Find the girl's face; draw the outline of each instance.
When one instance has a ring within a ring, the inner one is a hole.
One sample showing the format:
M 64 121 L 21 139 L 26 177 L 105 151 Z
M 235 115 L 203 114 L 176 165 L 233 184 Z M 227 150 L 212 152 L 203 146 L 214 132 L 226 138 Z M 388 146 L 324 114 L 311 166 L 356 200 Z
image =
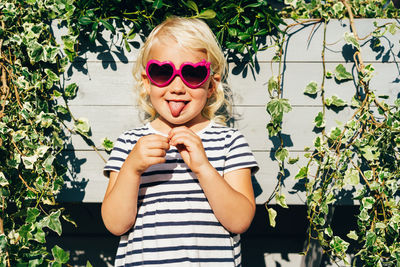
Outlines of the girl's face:
M 209 77 L 204 84 L 197 88 L 193 89 L 184 84 L 180 76 L 176 75 L 169 84 L 163 87 L 159 87 L 152 83 L 144 71 L 142 75 L 143 82 L 152 104 L 159 116 L 153 123 L 160 123 L 159 126 L 166 130 L 180 125 L 184 125 L 195 130 L 197 124 L 200 128 L 202 124 L 209 121 L 200 114 L 206 104 L 207 100 L 213 93 L 221 78 L 216 74 Z M 149 60 L 156 60 L 160 62 L 169 61 L 173 63 L 178 70 L 183 62 L 188 62 L 197 63 L 207 59 L 207 54 L 203 52 L 184 48 L 174 41 L 167 43 L 156 42 L 150 50 Z

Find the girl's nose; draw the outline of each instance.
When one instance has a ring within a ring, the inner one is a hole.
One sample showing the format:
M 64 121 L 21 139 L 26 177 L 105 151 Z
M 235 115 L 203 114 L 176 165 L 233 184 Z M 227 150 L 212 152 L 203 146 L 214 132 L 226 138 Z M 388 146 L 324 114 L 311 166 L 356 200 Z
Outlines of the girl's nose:
M 169 85 L 169 90 L 174 93 L 178 94 L 182 94 L 186 93 L 186 86 L 183 82 L 180 76 L 178 75 L 176 75 Z

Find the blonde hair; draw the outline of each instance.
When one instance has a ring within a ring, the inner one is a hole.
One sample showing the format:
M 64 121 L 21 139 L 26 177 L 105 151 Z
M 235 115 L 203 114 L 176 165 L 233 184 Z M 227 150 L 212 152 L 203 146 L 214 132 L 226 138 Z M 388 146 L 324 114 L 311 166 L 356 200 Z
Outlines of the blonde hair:
M 136 90 L 138 104 L 144 113 L 144 119 L 148 121 L 154 120 L 158 115 L 152 105 L 146 90 L 143 85 L 142 76 L 141 76 L 145 69 L 152 46 L 157 41 L 170 40 L 174 40 L 181 46 L 185 48 L 206 52 L 207 56 L 207 61 L 211 62 L 211 68 L 214 74 L 220 74 L 221 80 L 213 94 L 208 100 L 201 113 L 205 118 L 210 119 L 222 124 L 226 124 L 231 117 L 232 109 L 230 101 L 231 97 L 230 91 L 228 85 L 226 84 L 227 66 L 226 60 L 220 47 L 214 35 L 206 23 L 199 19 L 192 18 L 170 17 L 154 29 L 147 38 L 139 53 L 133 72 L 134 77 L 136 81 L 135 92 Z

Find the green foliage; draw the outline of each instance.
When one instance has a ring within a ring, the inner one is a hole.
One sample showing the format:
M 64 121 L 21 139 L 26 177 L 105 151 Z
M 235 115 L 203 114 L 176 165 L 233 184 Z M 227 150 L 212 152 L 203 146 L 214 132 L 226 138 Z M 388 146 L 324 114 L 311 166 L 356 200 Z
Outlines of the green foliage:
M 50 231 L 62 235 L 61 219 L 73 223 L 56 202 L 56 197 L 64 183 L 63 177 L 66 171 L 61 162 L 62 158 L 61 153 L 65 147 L 66 131 L 78 134 L 86 140 L 91 138 L 91 128 L 87 118 L 75 118 L 68 108 L 68 101 L 77 97 L 78 85 L 74 83 L 66 84 L 62 76 L 69 64 L 81 53 L 82 45 L 90 41 L 94 45 L 104 31 L 108 31 L 113 35 L 122 35 L 122 43 L 128 51 L 137 46 L 136 37 L 146 37 L 153 28 L 167 17 L 172 15 L 202 18 L 210 25 L 228 56 L 240 57 L 244 62 L 254 64 L 255 52 L 265 48 L 266 35 L 277 32 L 277 27 L 282 24 L 282 20 L 267 1 L 251 0 L 244 0 L 240 2 L 230 0 L 210 1 L 186 1 L 158 0 L 154 1 L 94 0 L 84 1 L 62 0 L 45 0 L 32 1 L 8 0 L 0 3 L 0 56 L 2 60 L 0 64 L 1 92 L 0 107 L 0 266 L 61 266 L 68 263 L 69 254 L 57 245 L 50 249 L 46 245 L 46 237 Z M 61 36 L 62 46 L 56 40 L 50 27 L 55 21 L 68 30 L 65 35 Z M 105 137 L 102 141 L 103 148 L 108 152 L 112 149 L 114 143 Z M 66 127 L 72 124 L 73 129 Z
M 322 131 L 316 138 L 310 153 L 306 153 L 307 164 L 301 167 L 295 178 L 304 181 L 306 188 L 310 238 L 318 240 L 324 251 L 333 261 L 339 260 L 347 264 L 347 254 L 351 242 L 357 241 L 357 249 L 354 253 L 363 266 L 397 266 L 400 258 L 400 241 L 399 237 L 400 207 L 397 197 L 399 193 L 399 171 L 400 143 L 395 141 L 400 139 L 400 108 L 396 99 L 394 107 L 379 101 L 369 85 L 374 76 L 374 66 L 363 64 L 359 36 L 351 21 L 351 32 L 344 33 L 343 40 L 354 48 L 355 77 L 342 64 L 338 64 L 333 72 L 327 72 L 323 61 L 323 75 L 320 89 L 315 81 L 310 81 L 303 93 L 315 98 L 319 92 L 323 108 L 314 119 L 315 126 Z M 326 45 L 326 25 L 331 18 L 343 19 L 351 13 L 350 20 L 354 17 L 371 17 L 392 18 L 398 16 L 398 10 L 394 8 L 392 3 L 383 8 L 386 1 L 306 1 L 286 0 L 287 6 L 280 12 L 284 17 L 309 19 L 299 23 L 319 20 L 324 24 L 324 40 L 321 54 L 323 59 Z M 326 98 L 324 88 L 324 79 L 334 77 L 339 87 L 342 82 L 355 81 L 355 95 L 351 103 L 353 115 L 349 121 L 328 131 L 325 130 L 325 108 L 343 108 L 348 104 L 336 95 Z M 360 211 L 357 217 L 358 228 L 350 231 L 347 236 L 341 237 L 335 234 L 330 225 L 331 207 L 339 203 L 340 195 L 355 192 L 352 200 L 360 202 Z M 375 27 L 367 37 L 377 48 L 380 44 L 379 38 L 384 38 L 385 34 L 395 34 L 400 26 L 393 21 L 382 25 L 375 23 Z M 280 75 L 272 77 L 276 84 L 267 86 L 270 92 L 272 88 L 280 92 Z M 276 43 L 282 48 L 276 56 L 281 60 L 286 29 Z M 276 201 L 278 205 L 282 196 L 278 187 Z M 268 110 L 274 122 L 277 114 Z M 276 156 L 280 167 L 282 158 Z M 272 103 L 277 101 L 276 97 L 271 97 Z M 269 135 L 280 133 L 271 131 Z M 282 145 L 277 151 L 284 149 Z

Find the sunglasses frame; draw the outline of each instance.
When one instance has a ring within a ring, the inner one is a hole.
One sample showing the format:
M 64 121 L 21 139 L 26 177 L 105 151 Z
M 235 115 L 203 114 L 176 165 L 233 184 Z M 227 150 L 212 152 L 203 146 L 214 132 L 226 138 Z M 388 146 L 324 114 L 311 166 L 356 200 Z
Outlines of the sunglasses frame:
M 164 87 L 171 83 L 174 78 L 178 75 L 186 86 L 193 89 L 199 88 L 201 86 L 206 82 L 212 73 L 212 71 L 210 67 L 211 66 L 211 62 L 207 62 L 207 61 L 203 59 L 203 60 L 195 64 L 191 62 L 185 62 L 181 64 L 178 70 L 176 68 L 174 64 L 170 61 L 165 61 L 161 62 L 157 60 L 149 60 L 146 66 L 146 74 L 152 83 L 159 87 Z M 197 84 L 192 84 L 186 81 L 184 77 L 182 75 L 182 69 L 186 66 L 190 66 L 195 68 L 199 66 L 203 66 L 206 67 L 207 73 L 207 74 L 203 81 Z M 173 73 L 169 79 L 165 82 L 161 83 L 154 81 L 149 73 L 149 69 L 152 64 L 155 64 L 161 67 L 161 66 L 165 65 L 169 65 L 173 68 Z

